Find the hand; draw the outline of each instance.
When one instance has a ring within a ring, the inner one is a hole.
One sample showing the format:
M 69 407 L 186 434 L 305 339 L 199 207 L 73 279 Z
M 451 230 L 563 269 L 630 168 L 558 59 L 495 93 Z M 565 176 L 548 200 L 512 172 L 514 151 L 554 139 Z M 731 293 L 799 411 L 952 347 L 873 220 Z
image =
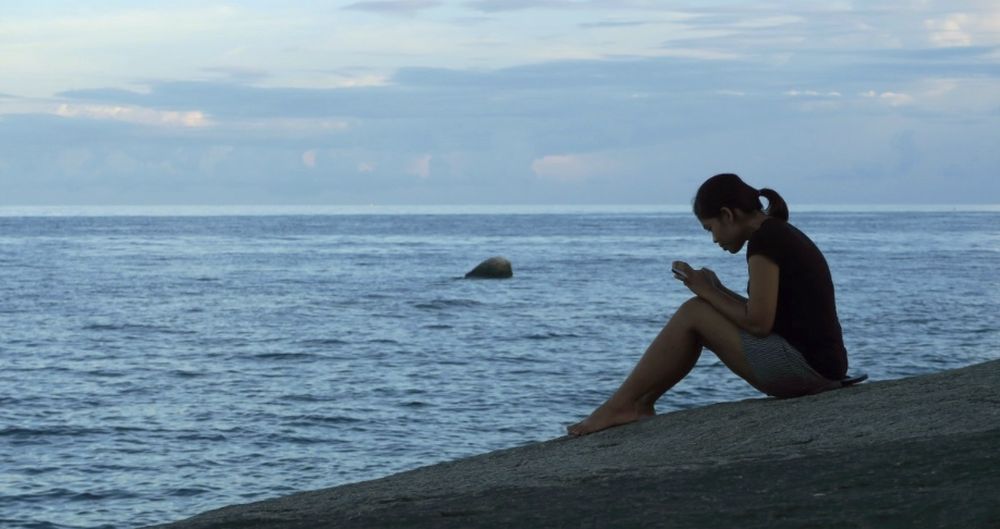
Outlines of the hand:
M 682 281 L 695 295 L 702 296 L 712 290 L 721 287 L 721 283 L 715 273 L 710 269 L 704 268 L 696 270 L 684 261 L 676 261 L 672 263 L 672 268 L 675 278 Z
M 686 280 L 687 276 L 691 271 L 691 267 L 686 263 L 682 261 L 674 261 L 671 266 L 671 271 L 673 272 L 674 278 L 679 280 L 683 282 Z
M 715 287 L 719 289 L 724 288 L 721 282 L 714 271 L 708 268 L 702 268 L 701 273 L 705 274 L 709 280 L 710 284 Z

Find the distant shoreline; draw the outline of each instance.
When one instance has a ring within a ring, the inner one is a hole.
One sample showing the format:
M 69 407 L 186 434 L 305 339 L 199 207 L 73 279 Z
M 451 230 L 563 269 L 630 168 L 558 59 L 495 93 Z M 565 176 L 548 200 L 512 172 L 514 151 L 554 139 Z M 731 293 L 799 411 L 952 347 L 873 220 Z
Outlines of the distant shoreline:
M 108 205 L 0 206 L 0 218 L 27 217 L 130 217 L 265 216 L 360 215 L 493 215 L 604 214 L 690 214 L 690 205 L 675 205 L 426 205 L 171 205 Z M 793 213 L 944 213 L 950 212 L 973 213 L 1000 213 L 1000 204 L 890 204 L 826 205 L 806 204 L 792 206 Z

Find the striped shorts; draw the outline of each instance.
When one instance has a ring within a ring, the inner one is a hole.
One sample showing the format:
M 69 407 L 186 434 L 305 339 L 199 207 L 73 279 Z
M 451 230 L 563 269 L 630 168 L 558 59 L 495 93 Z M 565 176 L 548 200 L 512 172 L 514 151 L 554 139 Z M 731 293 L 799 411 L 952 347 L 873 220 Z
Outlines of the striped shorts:
M 741 330 L 740 334 L 745 355 L 757 382 L 758 389 L 772 396 L 780 398 L 789 398 L 818 393 L 841 386 L 840 382 L 829 380 L 816 372 L 806 361 L 801 353 L 779 335 L 775 334 L 760 338 Z

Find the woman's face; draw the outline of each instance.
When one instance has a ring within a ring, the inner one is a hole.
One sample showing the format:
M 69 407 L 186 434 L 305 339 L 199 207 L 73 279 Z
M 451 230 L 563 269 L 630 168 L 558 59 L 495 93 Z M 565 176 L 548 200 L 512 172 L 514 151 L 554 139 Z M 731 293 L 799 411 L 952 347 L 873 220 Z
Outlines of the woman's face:
M 713 242 L 717 244 L 723 249 L 733 254 L 738 253 L 743 247 L 747 240 L 744 236 L 744 230 L 735 220 L 732 210 L 727 208 L 723 208 L 719 216 L 707 219 L 699 219 L 704 229 L 712 234 Z

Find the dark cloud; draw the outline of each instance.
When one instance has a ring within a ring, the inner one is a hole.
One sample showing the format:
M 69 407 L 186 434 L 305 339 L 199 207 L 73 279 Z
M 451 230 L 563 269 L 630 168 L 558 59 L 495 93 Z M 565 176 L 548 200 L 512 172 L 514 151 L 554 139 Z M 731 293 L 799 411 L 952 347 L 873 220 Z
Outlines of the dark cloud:
M 582 23 L 577 26 L 586 29 L 618 28 L 633 27 L 648 25 L 652 24 L 652 22 L 646 21 L 601 21 L 603 22 Z
M 688 109 L 723 104 L 718 101 L 720 92 L 743 94 L 741 106 L 750 98 L 760 104 L 780 99 L 790 90 L 856 94 L 870 90 L 899 90 L 900 85 L 933 77 L 997 76 L 998 71 L 987 58 L 994 48 L 914 51 L 903 54 L 893 51 L 820 53 L 803 50 L 773 65 L 764 60 L 701 60 L 677 58 L 625 58 L 610 60 L 562 61 L 491 70 L 466 70 L 435 68 L 406 68 L 398 70 L 385 86 L 320 89 L 262 87 L 236 82 L 160 82 L 151 84 L 147 92 L 112 89 L 73 90 L 58 94 L 66 101 L 139 106 L 163 110 L 200 111 L 217 121 L 263 118 L 332 118 L 398 120 L 416 119 L 449 120 L 472 119 L 574 119 L 580 115 L 603 116 L 617 114 L 621 120 L 644 122 L 652 108 L 684 114 Z
M 733 76 L 750 85 L 762 76 L 750 65 L 675 59 L 622 60 L 609 61 L 566 61 L 486 71 L 427 68 L 407 68 L 398 71 L 387 86 L 328 89 L 268 88 L 229 82 L 164 82 L 152 84 L 147 93 L 108 88 L 61 92 L 58 96 L 70 102 L 139 106 L 153 109 L 203 112 L 215 121 L 261 118 L 313 118 L 330 117 L 389 120 L 410 119 L 572 119 L 581 115 L 581 109 L 600 115 L 618 113 L 622 119 L 641 118 L 651 104 L 667 108 L 684 106 L 686 97 L 703 98 L 717 90 L 733 87 Z
M 582 9 L 635 10 L 675 10 L 680 6 L 670 5 L 656 6 L 648 2 L 624 0 L 472 0 L 465 3 L 469 8 L 480 11 L 489 12 L 495 12 L 514 11 L 532 9 L 566 9 L 577 10 Z
M 994 57 L 1000 52 L 1000 46 L 968 46 L 964 47 L 920 48 L 873 50 L 867 53 L 871 56 L 897 60 L 917 62 L 934 61 L 973 61 L 989 63 L 996 65 Z
M 258 69 L 241 67 L 234 67 L 218 66 L 214 67 L 203 68 L 202 71 L 215 75 L 220 76 L 234 82 L 241 82 L 245 83 L 259 81 L 271 77 L 270 73 L 266 71 Z
M 91 145 L 95 143 L 114 142 L 127 142 L 143 134 L 144 126 L 120 122 L 85 119 L 74 119 L 45 114 L 9 114 L 0 118 L 0 144 L 9 147 L 14 146 L 18 149 L 25 146 L 36 145 Z
M 372 0 L 356 2 L 344 7 L 343 9 L 350 10 L 364 11 L 383 14 L 401 14 L 410 15 L 420 11 L 433 8 L 441 5 L 441 2 L 433 0 Z
M 615 156 L 620 201 L 646 201 L 667 189 L 663 173 L 705 176 L 721 166 L 760 175 L 775 172 L 775 185 L 784 183 L 824 200 L 816 181 L 834 182 L 824 175 L 839 174 L 895 182 L 901 173 L 935 176 L 949 163 L 963 173 L 987 173 L 998 161 L 986 143 L 996 136 L 995 116 L 956 109 L 935 114 L 917 104 L 894 107 L 876 98 L 862 98 L 862 92 L 906 92 L 908 85 L 930 78 L 996 77 L 992 47 L 974 48 L 822 51 L 804 48 L 773 62 L 766 56 L 736 60 L 700 60 L 671 57 L 560 61 L 489 70 L 430 68 L 400 68 L 384 86 L 323 89 L 253 86 L 251 78 L 213 81 L 152 82 L 144 92 L 106 88 L 67 91 L 58 95 L 68 105 L 138 106 L 150 109 L 205 112 L 213 126 L 186 127 L 124 123 L 82 112 L 73 118 L 37 115 L 7 116 L 0 120 L 0 158 L 8 175 L 43 174 L 45 185 L 58 189 L 62 181 L 79 182 L 79 174 L 105 175 L 102 194 L 91 195 L 95 202 L 114 195 L 106 186 L 143 190 L 118 201 L 139 201 L 143 196 L 183 202 L 179 188 L 204 201 L 362 202 L 419 197 L 419 201 L 475 200 L 477 190 L 491 189 L 491 200 L 519 202 L 522 196 L 559 198 L 566 189 L 548 181 L 546 195 L 538 189 L 531 163 L 547 155 Z M 600 181 L 574 187 L 573 201 L 612 197 Z M 76 174 L 63 174 L 53 160 L 79 162 L 80 148 L 91 156 Z M 430 178 L 418 182 L 407 167 L 427 155 Z M 27 201 L 41 184 L 18 180 Z M 326 130 L 312 122 L 342 120 L 348 126 Z M 303 165 L 303 152 L 315 151 L 314 166 Z M 949 150 L 936 147 L 951 140 Z M 267 194 L 282 188 L 281 197 Z
M 569 0 L 475 0 L 467 2 L 467 6 L 475 10 L 487 12 L 493 12 L 512 11 L 537 8 L 555 8 L 578 7 L 581 3 Z
M 848 62 L 843 67 L 845 74 L 869 77 L 876 76 L 880 73 L 886 76 L 902 77 L 903 79 L 933 77 L 972 77 L 995 78 L 1000 77 L 1000 70 L 994 57 L 1000 54 L 1000 46 L 984 47 L 969 47 L 932 48 L 899 50 L 871 50 L 863 52 L 847 53 L 841 60 Z M 831 56 L 838 55 L 832 52 Z
M 585 150 L 654 143 L 679 132 L 723 126 L 728 122 L 795 118 L 805 104 L 823 97 L 787 97 L 788 93 L 827 94 L 825 100 L 834 103 L 870 92 L 906 92 L 908 84 L 934 77 L 994 77 L 999 73 L 989 58 L 997 48 L 982 47 L 938 50 L 878 50 L 826 52 L 803 50 L 773 64 L 765 60 L 704 60 L 667 58 L 561 61 L 490 70 L 467 70 L 436 68 L 405 68 L 397 71 L 385 86 L 320 89 L 262 87 L 236 82 L 162 82 L 150 84 L 148 92 L 107 89 L 74 90 L 58 94 L 68 102 L 131 105 L 164 110 L 201 111 L 218 125 L 210 130 L 180 132 L 184 134 L 235 134 L 244 141 L 295 142 L 307 134 L 335 146 L 387 144 L 395 148 L 485 148 L 497 140 L 493 131 L 502 129 L 527 140 L 539 150 Z M 350 135 L 337 130 L 295 133 L 258 127 L 240 131 L 242 122 L 270 119 L 342 119 L 352 121 Z M 934 119 L 932 111 L 913 107 L 881 108 L 866 112 L 926 113 L 921 119 Z

